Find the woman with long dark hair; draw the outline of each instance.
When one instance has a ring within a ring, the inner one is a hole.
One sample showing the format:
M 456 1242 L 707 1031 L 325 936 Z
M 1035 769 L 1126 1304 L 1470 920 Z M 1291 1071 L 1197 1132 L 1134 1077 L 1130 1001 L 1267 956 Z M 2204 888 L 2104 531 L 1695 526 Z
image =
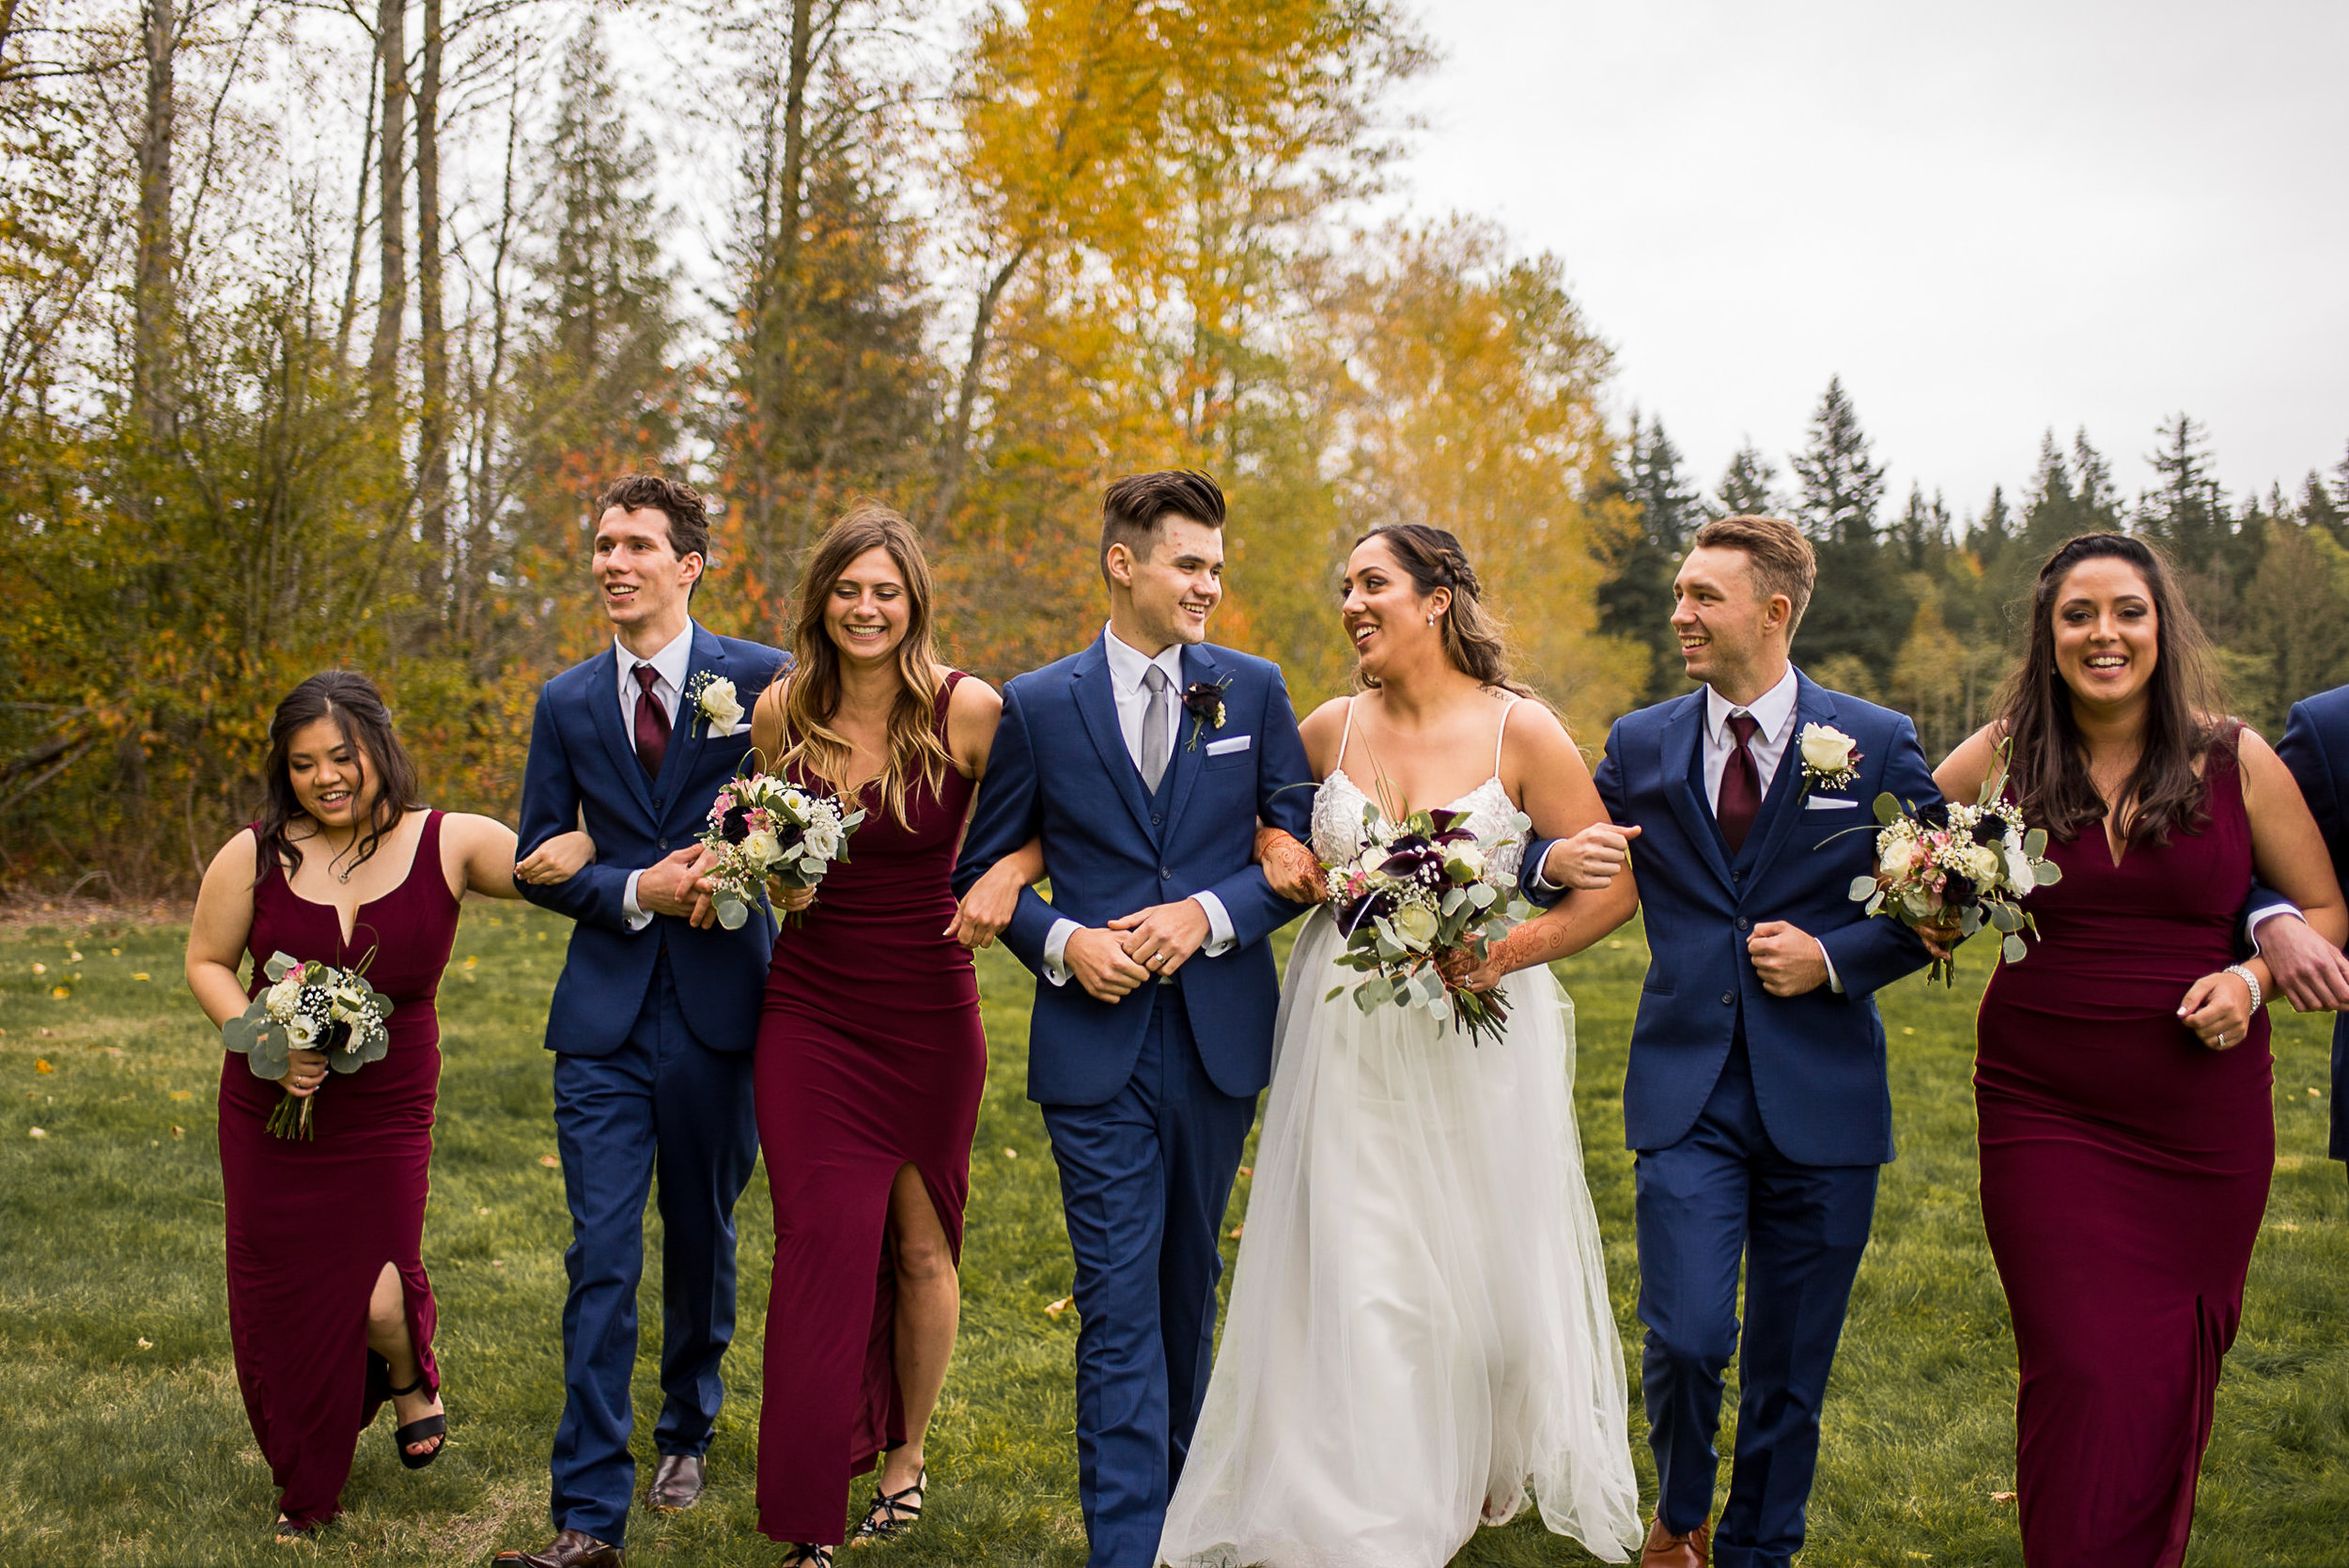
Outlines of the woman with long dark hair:
M 991 688 L 944 664 L 935 649 L 932 581 L 916 532 L 895 512 L 866 503 L 841 516 L 813 550 L 798 587 L 791 675 L 771 685 L 752 711 L 754 754 L 808 789 L 852 800 L 866 815 L 817 893 L 782 900 L 796 914 L 775 941 L 754 1063 L 756 1108 L 778 1231 L 768 1314 L 756 1494 L 760 1530 L 792 1548 L 788 1564 L 827 1563 L 846 1535 L 850 1480 L 881 1460 L 876 1494 L 855 1532 L 860 1543 L 900 1535 L 920 1514 L 926 1489 L 923 1445 L 955 1343 L 964 1203 L 987 1061 L 972 960 L 949 932 L 957 907 L 948 882 L 976 785 L 987 765 L 1002 703 Z
M 2032 598 L 2028 653 L 2009 682 L 1999 717 L 1955 750 L 1935 777 L 1947 799 L 1976 800 L 2002 746 L 2012 748 L 2008 787 L 2030 826 L 2045 828 L 2061 879 L 2028 899 L 2038 928 L 2027 958 L 1997 969 L 1981 1005 L 1977 1079 L 1983 1219 L 2010 1305 L 2019 1357 L 2017 1485 L 2024 1556 L 2030 1565 L 2171 1568 L 2183 1560 L 2221 1364 L 2237 1330 L 2248 1264 L 2275 1161 L 2265 964 L 2237 961 L 2237 925 L 2255 876 L 2302 908 L 2311 926 L 2338 945 L 2349 924 L 2322 839 L 2292 775 L 2260 736 L 2223 715 L 2201 632 L 2162 557 L 2137 538 L 2099 533 L 2071 539 L 2041 568 Z
M 419 1255 L 440 1061 L 434 999 L 466 892 L 514 899 L 514 831 L 489 817 L 432 811 L 420 804 L 416 772 L 377 689 L 363 674 L 334 670 L 304 679 L 278 706 L 270 724 L 264 815 L 224 846 L 203 877 L 185 957 L 188 986 L 216 1026 L 239 1016 L 269 982 L 263 968 L 274 954 L 362 971 L 392 1001 L 387 1055 L 329 1081 L 324 1053 L 297 1048 L 283 1078 L 257 1079 L 246 1056 L 225 1051 L 218 1104 L 231 1339 L 246 1412 L 280 1492 L 277 1535 L 288 1539 L 316 1530 L 336 1515 L 359 1436 L 387 1400 L 396 1407 L 395 1453 L 409 1469 L 432 1463 L 446 1437 L 432 1347 L 436 1308 Z M 265 1126 L 285 1094 L 312 1101 L 309 1139 L 281 1139 Z

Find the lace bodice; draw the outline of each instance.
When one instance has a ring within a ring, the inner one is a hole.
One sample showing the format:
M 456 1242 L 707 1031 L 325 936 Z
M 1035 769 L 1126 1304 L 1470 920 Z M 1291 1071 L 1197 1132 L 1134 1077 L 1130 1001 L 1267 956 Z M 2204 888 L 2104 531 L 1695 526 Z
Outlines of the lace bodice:
M 1315 790 L 1312 815 L 1313 847 L 1317 858 L 1327 866 L 1353 859 L 1366 844 L 1363 813 L 1372 800 L 1347 775 L 1342 764 L 1350 737 L 1352 714 L 1349 703 L 1336 767 Z M 1496 736 L 1493 777 L 1440 809 L 1470 812 L 1469 829 L 1482 841 L 1494 841 L 1503 834 L 1518 807 L 1509 797 L 1498 774 L 1508 716 L 1517 705 L 1515 699 L 1503 709 L 1500 733 Z M 1495 880 L 1506 885 L 1515 882 L 1525 845 L 1522 835 L 1498 851 L 1491 863 Z
M 1352 859 L 1368 843 L 1363 831 L 1365 807 L 1371 800 L 1340 768 L 1320 784 L 1314 798 L 1312 828 L 1315 855 L 1326 865 Z M 1517 809 L 1497 775 L 1442 809 L 1470 812 L 1468 826 L 1481 840 L 1492 840 L 1504 832 Z M 1516 880 L 1524 846 L 1522 837 L 1499 850 L 1492 862 L 1495 879 L 1505 884 Z

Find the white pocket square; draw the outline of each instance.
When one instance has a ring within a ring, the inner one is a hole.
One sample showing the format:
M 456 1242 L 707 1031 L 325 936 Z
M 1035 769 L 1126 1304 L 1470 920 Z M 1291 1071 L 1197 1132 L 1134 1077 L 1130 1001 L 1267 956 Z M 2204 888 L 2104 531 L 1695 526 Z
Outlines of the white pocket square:
M 1861 802 L 1852 800 L 1817 797 L 1808 797 L 1804 803 L 1806 810 L 1826 810 L 1857 809 Z
M 731 727 L 722 727 L 712 724 L 708 726 L 708 733 L 710 737 L 733 737 L 747 735 L 753 727 L 750 720 L 746 718 Z
M 1206 748 L 1206 753 L 1211 757 L 1248 750 L 1252 744 L 1252 736 L 1244 735 L 1209 742 Z

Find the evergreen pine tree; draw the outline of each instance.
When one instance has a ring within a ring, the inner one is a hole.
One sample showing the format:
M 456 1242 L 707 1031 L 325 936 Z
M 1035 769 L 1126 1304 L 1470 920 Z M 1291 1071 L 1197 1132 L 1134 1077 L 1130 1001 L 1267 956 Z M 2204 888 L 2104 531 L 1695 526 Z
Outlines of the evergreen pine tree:
M 2120 532 L 2123 526 L 2123 505 L 2113 483 L 2110 463 L 2088 440 L 2083 427 L 2076 430 L 2072 458 L 2072 470 L 2076 484 L 2074 494 L 2075 515 L 2080 532 Z
M 2223 568 L 2222 553 L 2232 533 L 2223 492 L 2213 472 L 2202 428 L 2184 412 L 2156 429 L 2163 444 L 2148 458 L 2161 482 L 2139 500 L 2138 525 L 2167 551 L 2182 570 L 2199 574 Z
M 1716 490 L 1715 500 L 1708 508 L 1714 518 L 1739 515 L 1778 516 L 1779 503 L 1774 487 L 1777 470 L 1749 440 L 1734 454 Z
M 1892 538 L 1899 567 L 1911 571 L 1928 571 L 1952 543 L 1948 509 L 1938 491 L 1928 503 L 1920 485 L 1914 484 L 1901 518 L 1893 524 Z
M 1670 625 L 1672 602 L 1672 583 L 1690 534 L 1703 518 L 1699 497 L 1682 474 L 1681 456 L 1657 418 L 1643 425 L 1635 411 L 1622 493 L 1639 511 L 1639 529 L 1601 553 L 1612 574 L 1597 592 L 1600 629 L 1649 647 L 1652 657 L 1645 698 L 1657 702 L 1687 689 L 1676 636 Z
M 2299 520 L 2306 526 L 2321 527 L 2332 534 L 2338 541 L 2343 538 L 2345 526 L 2349 526 L 2349 513 L 2335 497 L 2321 474 L 2311 470 L 2305 480 L 2298 514 Z
M 2000 486 L 1994 485 L 1992 495 L 1982 516 L 1968 532 L 1968 542 L 1977 558 L 1986 569 L 1997 564 L 2013 538 L 2013 520 Z
M 1830 678 L 1867 696 L 1876 690 L 1879 674 L 1893 669 L 1916 607 L 1898 577 L 1898 566 L 1881 541 L 1876 518 L 1884 485 L 1884 467 L 1870 461 L 1870 443 L 1839 378 L 1833 378 L 1812 420 L 1810 444 L 1792 462 L 1801 489 L 1796 517 L 1813 539 L 1819 566 L 1812 601 L 1797 632 L 1797 653 L 1822 669 L 1834 660 Z
M 2024 552 L 2035 561 L 2043 560 L 2081 529 L 2077 528 L 2078 505 L 2067 459 L 2050 430 L 2044 432 L 2036 467 L 2025 504 L 2020 539 Z

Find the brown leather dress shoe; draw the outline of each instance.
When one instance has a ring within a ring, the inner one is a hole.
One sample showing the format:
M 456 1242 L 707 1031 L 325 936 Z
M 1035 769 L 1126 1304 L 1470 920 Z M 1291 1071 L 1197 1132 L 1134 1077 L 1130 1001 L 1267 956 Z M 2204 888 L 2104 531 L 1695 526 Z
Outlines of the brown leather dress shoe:
M 497 1553 L 492 1563 L 506 1568 L 622 1568 L 624 1554 L 622 1546 L 610 1545 L 582 1531 L 568 1529 L 559 1530 L 549 1545 L 536 1552 L 512 1550 Z
M 701 1456 L 680 1455 L 661 1455 L 658 1462 L 648 1489 L 647 1503 L 658 1513 L 673 1513 L 692 1507 L 699 1498 L 705 1484 L 705 1461 Z
M 1659 1516 L 1652 1524 L 1641 1559 L 1641 1568 L 1709 1568 L 1710 1520 L 1706 1520 L 1686 1534 L 1675 1535 L 1666 1530 Z

